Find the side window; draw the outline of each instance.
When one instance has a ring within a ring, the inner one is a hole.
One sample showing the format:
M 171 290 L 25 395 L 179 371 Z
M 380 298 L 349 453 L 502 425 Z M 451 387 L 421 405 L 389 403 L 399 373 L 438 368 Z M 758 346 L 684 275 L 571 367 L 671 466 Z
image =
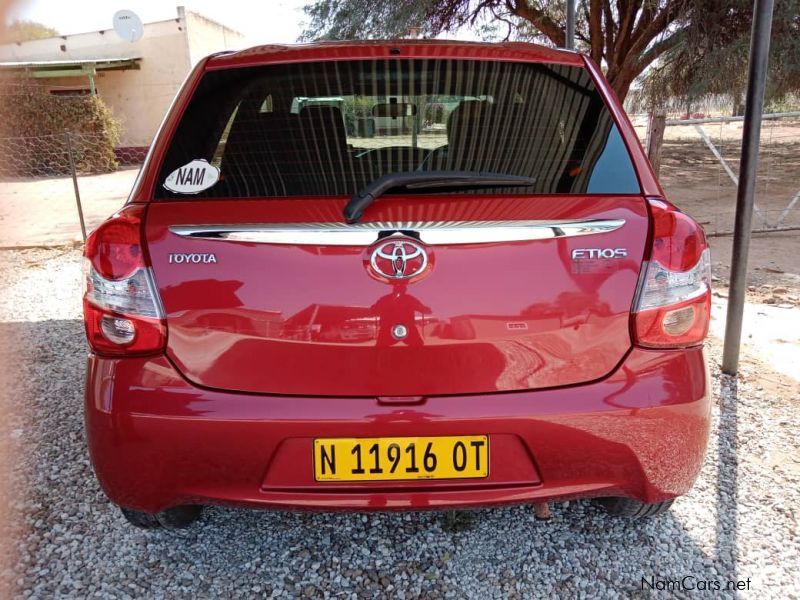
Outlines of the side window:
M 605 145 L 596 162 L 589 181 L 587 192 L 591 193 L 606 194 L 619 193 L 619 190 L 638 190 L 639 186 L 636 176 L 632 169 L 624 168 L 625 162 L 630 160 L 626 146 L 619 132 L 616 127 L 611 127 Z

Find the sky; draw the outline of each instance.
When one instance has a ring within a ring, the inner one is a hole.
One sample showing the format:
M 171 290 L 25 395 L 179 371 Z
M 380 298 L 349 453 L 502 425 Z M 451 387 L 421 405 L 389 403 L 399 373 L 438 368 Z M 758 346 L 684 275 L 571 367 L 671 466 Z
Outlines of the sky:
M 295 42 L 302 31 L 305 16 L 301 8 L 311 0 L 183 0 L 173 3 L 162 0 L 129 0 L 125 3 L 114 0 L 21 0 L 11 8 L 6 18 L 8 22 L 20 19 L 36 21 L 54 28 L 61 34 L 79 33 L 111 28 L 113 14 L 120 9 L 133 10 L 145 23 L 177 17 L 176 5 L 181 4 L 188 10 L 200 13 L 244 34 L 249 44 Z

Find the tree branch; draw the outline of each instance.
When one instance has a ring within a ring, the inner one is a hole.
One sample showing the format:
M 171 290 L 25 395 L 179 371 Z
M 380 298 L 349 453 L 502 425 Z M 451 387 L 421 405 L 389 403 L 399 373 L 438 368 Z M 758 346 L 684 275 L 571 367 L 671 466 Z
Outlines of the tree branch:
M 649 45 L 658 35 L 667 30 L 668 26 L 681 14 L 684 4 L 683 0 L 670 0 L 663 10 L 658 13 L 633 42 L 627 54 L 628 56 L 637 57 L 644 52 Z
M 566 38 L 564 29 L 542 10 L 533 7 L 528 4 L 526 0 L 506 0 L 506 5 L 509 12 L 515 16 L 527 20 L 553 42 L 557 46 L 564 47 Z
M 686 34 L 685 30 L 680 30 L 654 44 L 647 50 L 637 58 L 633 68 L 638 69 L 637 76 L 650 64 L 660 56 L 679 45 L 684 39 Z
M 505 37 L 503 41 L 507 42 L 510 40 L 515 28 L 515 24 L 503 15 L 498 13 L 495 6 L 489 6 L 489 11 L 493 14 L 494 18 L 506 24 L 507 28 L 507 32 Z
M 616 41 L 614 47 L 614 54 L 619 55 L 623 53 L 629 48 L 636 14 L 641 6 L 641 0 L 637 1 L 631 0 L 621 0 L 618 4 L 618 11 L 620 20 L 620 24 Z
M 647 27 L 651 24 L 654 17 L 653 3 L 645 0 L 642 3 L 641 11 L 639 11 L 634 30 L 631 36 L 632 39 L 638 39 L 643 33 Z
M 602 2 L 603 8 L 604 20 L 605 43 L 604 56 L 611 67 L 612 62 L 615 66 L 618 61 L 616 60 L 617 56 L 614 52 L 615 24 L 614 16 L 612 12 L 611 3 L 609 0 L 605 0 Z
M 591 44 L 591 58 L 599 65 L 601 64 L 603 55 L 602 18 L 602 0 L 590 0 L 590 4 L 589 11 L 587 15 L 587 19 L 589 23 L 589 29 Z

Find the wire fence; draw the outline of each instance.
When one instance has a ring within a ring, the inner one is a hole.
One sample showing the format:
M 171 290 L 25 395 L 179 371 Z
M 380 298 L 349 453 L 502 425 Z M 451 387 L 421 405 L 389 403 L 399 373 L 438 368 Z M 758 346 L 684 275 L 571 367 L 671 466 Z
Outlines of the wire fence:
M 659 177 L 668 199 L 702 223 L 709 234 L 725 235 L 732 232 L 735 219 L 735 209 L 742 130 L 742 118 L 705 118 L 666 120 L 661 148 Z M 766 115 L 762 125 L 753 227 L 756 231 L 773 232 L 792 230 L 800 227 L 800 113 L 783 113 L 774 115 Z M 648 124 L 647 118 L 637 114 L 633 120 L 643 144 L 647 138 Z
M 0 182 L 25 178 L 50 177 L 81 175 L 93 175 L 112 172 L 125 165 L 139 165 L 143 161 L 144 153 L 140 148 L 111 148 L 106 137 L 98 134 L 90 134 L 66 132 L 59 134 L 0 138 L 0 151 L 5 160 L 0 164 Z
M 140 149 L 113 149 L 103 135 L 76 133 L 53 134 L 55 135 L 21 136 L 0 138 L 0 154 L 4 158 L 0 163 L 0 246 L 9 247 L 53 245 L 85 240 L 85 235 L 123 204 L 131 188 L 144 154 Z
M 101 135 L 75 133 L 50 135 L 0 138 L 0 242 L 1 246 L 50 245 L 78 241 L 125 202 L 144 156 L 146 148 L 111 149 Z M 727 234 L 734 229 L 736 185 L 741 147 L 741 119 L 704 119 L 667 120 L 661 149 L 660 179 L 669 200 L 701 222 L 709 234 Z M 800 112 L 763 120 L 753 228 L 760 231 L 782 231 L 800 228 Z M 633 115 L 634 125 L 643 143 L 647 137 L 648 119 L 643 115 Z

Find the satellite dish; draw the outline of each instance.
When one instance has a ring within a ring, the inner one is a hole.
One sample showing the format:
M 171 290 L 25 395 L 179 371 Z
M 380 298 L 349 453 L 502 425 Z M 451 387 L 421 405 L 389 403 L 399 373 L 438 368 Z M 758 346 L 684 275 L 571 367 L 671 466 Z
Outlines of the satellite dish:
M 123 39 L 132 43 L 137 41 L 142 38 L 144 31 L 144 27 L 140 18 L 132 10 L 120 10 L 115 13 L 113 17 L 113 27 L 115 32 Z

